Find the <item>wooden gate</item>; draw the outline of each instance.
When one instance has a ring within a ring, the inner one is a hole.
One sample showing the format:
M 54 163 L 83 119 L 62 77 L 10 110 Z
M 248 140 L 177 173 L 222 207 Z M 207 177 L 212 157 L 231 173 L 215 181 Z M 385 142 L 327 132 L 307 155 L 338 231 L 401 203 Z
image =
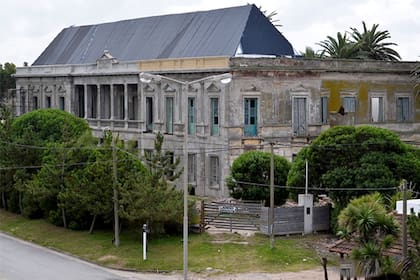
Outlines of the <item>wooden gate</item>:
M 202 220 L 205 226 L 211 225 L 217 228 L 229 229 L 230 231 L 235 230 L 245 230 L 260 231 L 260 221 L 262 206 L 263 206 L 261 202 L 249 201 L 241 201 L 219 202 L 211 201 L 213 202 L 205 202 L 202 208 L 203 212 L 203 218 Z

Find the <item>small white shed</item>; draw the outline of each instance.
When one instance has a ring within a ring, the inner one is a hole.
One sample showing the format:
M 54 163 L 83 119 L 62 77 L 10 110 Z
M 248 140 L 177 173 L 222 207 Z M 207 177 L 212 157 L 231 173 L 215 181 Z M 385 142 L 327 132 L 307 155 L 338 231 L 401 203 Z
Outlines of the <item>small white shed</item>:
M 407 214 L 411 214 L 413 212 L 418 215 L 420 212 L 420 199 L 409 199 L 411 200 L 407 200 Z M 398 214 L 403 214 L 403 202 L 402 200 L 398 200 L 396 204 L 396 210 Z

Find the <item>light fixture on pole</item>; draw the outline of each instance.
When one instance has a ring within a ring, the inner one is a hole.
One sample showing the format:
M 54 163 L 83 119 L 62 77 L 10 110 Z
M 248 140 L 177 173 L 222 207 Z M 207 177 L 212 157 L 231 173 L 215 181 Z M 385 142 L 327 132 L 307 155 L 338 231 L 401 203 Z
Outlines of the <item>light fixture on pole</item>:
M 207 81 L 212 81 L 219 82 L 225 85 L 229 84 L 232 79 L 232 75 L 229 73 L 227 73 L 205 77 L 201 79 L 190 81 L 183 81 L 160 75 L 143 72 L 139 74 L 140 82 L 148 84 L 152 82 L 152 81 L 159 82 L 163 79 L 179 84 L 181 87 L 181 98 L 185 99 L 180 104 L 184 103 L 185 107 L 182 108 L 186 110 L 183 116 L 184 126 L 183 157 L 184 157 L 183 162 L 184 167 L 183 176 L 183 202 L 184 206 L 183 223 L 183 272 L 184 280 L 188 279 L 188 108 L 188 86 L 199 83 Z

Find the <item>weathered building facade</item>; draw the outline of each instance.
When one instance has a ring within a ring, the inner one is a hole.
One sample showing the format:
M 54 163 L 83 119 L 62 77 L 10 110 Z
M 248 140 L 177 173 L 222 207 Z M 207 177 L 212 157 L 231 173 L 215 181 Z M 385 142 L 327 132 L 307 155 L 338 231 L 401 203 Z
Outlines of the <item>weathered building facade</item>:
M 348 60 L 307 60 L 298 58 L 266 57 L 276 51 L 251 48 L 253 45 L 242 40 L 246 31 L 241 32 L 236 43 L 220 52 L 209 54 L 201 54 L 197 57 L 140 57 L 130 60 L 123 58 L 127 51 L 112 50 L 112 43 L 104 43 L 101 51 L 92 52 L 92 44 L 84 35 L 94 39 L 103 26 L 90 27 L 85 30 L 65 30 L 66 34 L 71 33 L 73 37 L 67 41 L 58 36 L 32 67 L 17 68 L 16 77 L 16 94 L 15 99 L 17 115 L 40 108 L 57 108 L 68 111 L 88 121 L 96 136 L 101 137 L 105 128 L 109 128 L 125 141 L 135 141 L 141 154 L 152 150 L 156 132 L 160 131 L 165 134 L 165 148 L 173 152 L 174 156 L 183 157 L 184 145 L 188 147 L 188 183 L 195 187 L 195 194 L 216 197 L 227 197 L 229 193 L 225 181 L 232 161 L 242 152 L 249 149 L 269 149 L 269 143 L 275 143 L 275 153 L 290 159 L 314 137 L 331 126 L 368 124 L 388 128 L 399 133 L 404 141 L 420 143 L 420 97 L 414 93 L 409 76 L 411 70 L 417 65 L 413 62 L 387 62 Z M 244 6 L 250 15 L 258 15 L 255 6 Z M 84 40 L 86 44 L 78 53 L 76 44 L 83 45 Z M 71 52 L 56 53 L 69 47 Z M 288 55 L 288 43 L 286 40 L 286 50 L 284 54 Z M 176 48 L 172 39 L 169 46 Z M 226 37 L 221 29 L 220 38 Z M 220 24 L 220 18 L 216 16 L 216 23 Z M 264 42 L 271 42 L 268 35 Z M 110 44 L 111 48 L 103 49 Z

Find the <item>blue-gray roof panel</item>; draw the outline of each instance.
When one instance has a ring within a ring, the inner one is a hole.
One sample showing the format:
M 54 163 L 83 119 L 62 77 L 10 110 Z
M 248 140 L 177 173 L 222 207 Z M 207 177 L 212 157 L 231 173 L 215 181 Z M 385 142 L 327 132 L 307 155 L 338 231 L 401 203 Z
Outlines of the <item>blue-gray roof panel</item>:
M 93 25 L 64 28 L 32 65 L 77 64 L 94 63 L 107 49 L 117 60 L 126 61 L 167 58 L 200 57 L 207 56 L 234 56 L 238 46 L 241 42 L 244 50 L 250 50 L 254 54 L 267 54 L 286 55 L 290 53 L 273 53 L 273 49 L 279 49 L 280 46 L 266 47 L 270 45 L 281 43 L 291 45 L 271 24 L 259 10 L 253 5 L 242 6 L 209 11 L 170 15 L 158 16 Z M 254 24 L 262 24 L 265 30 L 264 35 L 257 38 L 259 32 L 257 27 L 253 27 Z M 256 37 L 258 41 L 250 44 Z M 265 53 L 261 50 L 269 51 L 271 53 Z M 274 31 L 266 26 L 274 28 Z

